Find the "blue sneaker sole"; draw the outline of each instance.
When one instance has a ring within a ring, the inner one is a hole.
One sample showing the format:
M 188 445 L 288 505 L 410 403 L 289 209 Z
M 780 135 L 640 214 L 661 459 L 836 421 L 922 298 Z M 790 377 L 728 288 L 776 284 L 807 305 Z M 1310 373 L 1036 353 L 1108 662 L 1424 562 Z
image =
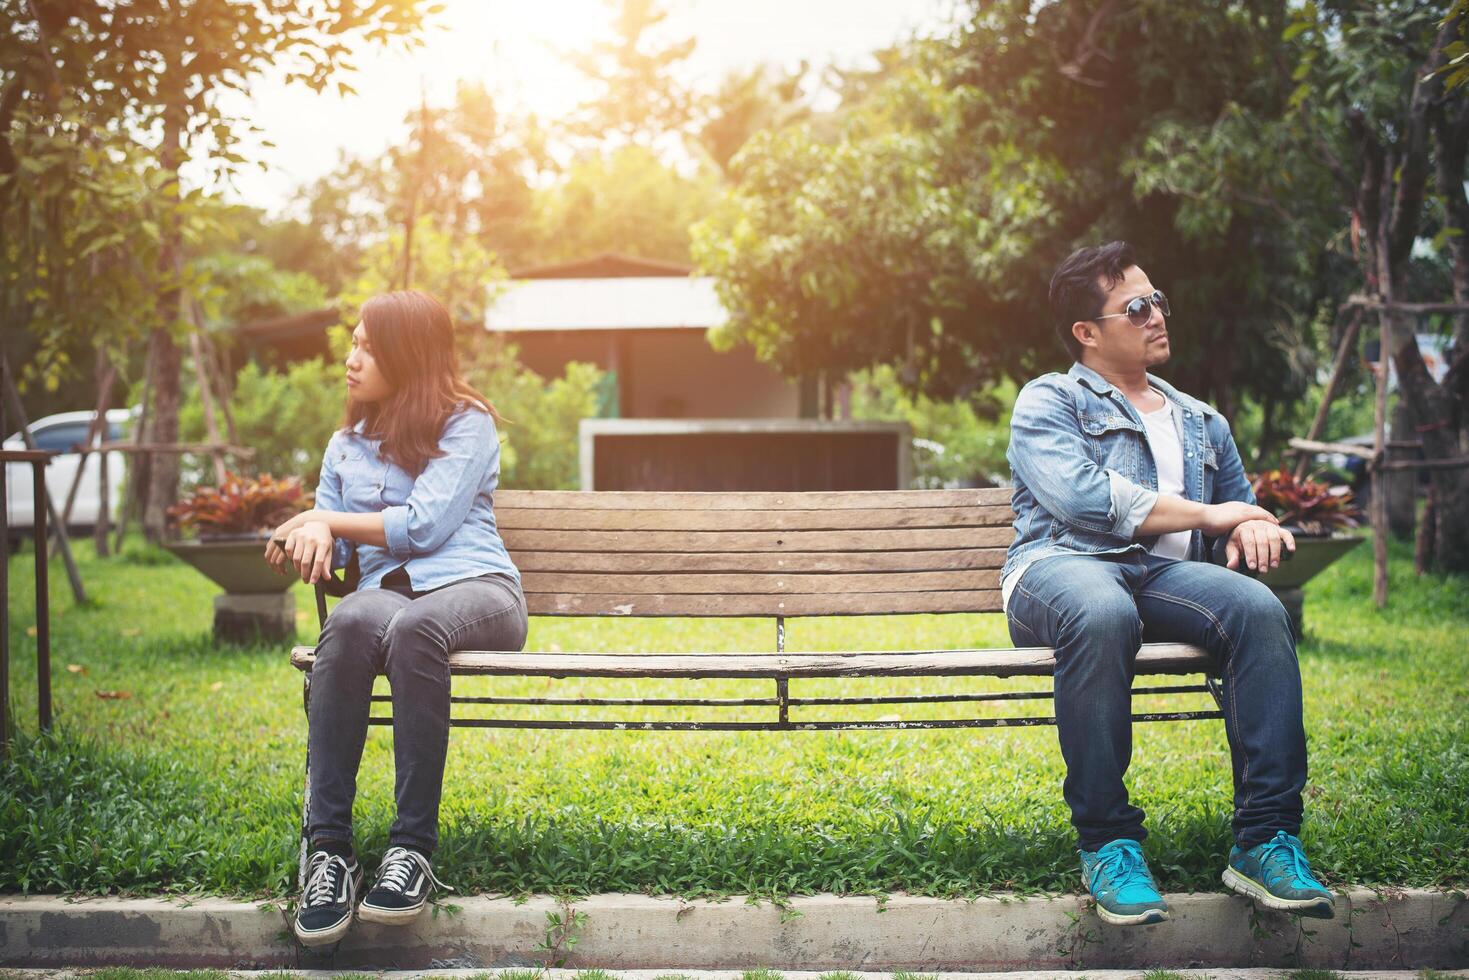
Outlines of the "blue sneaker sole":
M 1224 884 L 1237 893 L 1252 899 L 1261 905 L 1268 908 L 1316 918 L 1329 919 L 1334 918 L 1334 902 L 1328 898 L 1317 898 L 1298 900 L 1285 899 L 1274 895 L 1262 884 L 1237 871 L 1232 866 L 1226 868 L 1221 877 Z
M 1169 920 L 1169 911 L 1161 909 L 1149 909 L 1139 913 L 1127 914 L 1114 912 L 1107 909 L 1099 903 L 1095 903 L 1095 910 L 1099 918 L 1109 924 L 1123 926 L 1143 925 L 1160 923 Z

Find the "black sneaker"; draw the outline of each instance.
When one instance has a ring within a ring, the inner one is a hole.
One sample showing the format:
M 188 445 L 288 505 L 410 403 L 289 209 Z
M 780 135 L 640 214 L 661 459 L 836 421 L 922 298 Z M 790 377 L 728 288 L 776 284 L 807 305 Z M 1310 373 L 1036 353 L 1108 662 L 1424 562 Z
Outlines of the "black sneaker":
M 304 946 L 323 946 L 339 941 L 350 927 L 356 896 L 362 885 L 363 873 L 354 856 L 351 860 L 323 851 L 317 851 L 310 856 L 307 871 L 307 882 L 300 901 L 294 929 L 298 939 Z
M 394 845 L 386 852 L 379 868 L 374 886 L 359 906 L 358 915 L 362 920 L 386 924 L 405 924 L 417 916 L 425 906 L 434 886 L 449 888 L 434 877 L 428 857 L 414 850 Z

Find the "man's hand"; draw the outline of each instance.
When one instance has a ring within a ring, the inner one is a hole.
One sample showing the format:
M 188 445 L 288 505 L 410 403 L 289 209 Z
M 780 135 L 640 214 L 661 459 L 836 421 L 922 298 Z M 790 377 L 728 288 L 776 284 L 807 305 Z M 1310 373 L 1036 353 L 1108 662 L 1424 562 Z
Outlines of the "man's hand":
M 1224 503 L 1205 505 L 1203 509 L 1203 520 L 1196 526 L 1205 534 L 1214 538 L 1232 534 L 1238 527 L 1246 522 L 1261 521 L 1278 525 L 1278 519 L 1268 511 L 1260 507 L 1235 500 Z
M 1270 569 L 1278 567 L 1283 549 L 1293 553 L 1296 547 L 1292 533 L 1278 526 L 1278 521 L 1272 517 L 1270 521 L 1260 520 L 1248 520 L 1240 524 L 1232 531 L 1226 544 L 1227 568 L 1238 569 L 1242 556 L 1248 567 L 1265 576 Z

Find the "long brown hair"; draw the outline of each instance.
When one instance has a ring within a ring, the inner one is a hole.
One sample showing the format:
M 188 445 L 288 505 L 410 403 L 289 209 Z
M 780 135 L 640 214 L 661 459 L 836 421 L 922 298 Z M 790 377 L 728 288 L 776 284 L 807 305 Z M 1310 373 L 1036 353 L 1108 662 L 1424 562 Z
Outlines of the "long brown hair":
M 461 377 L 451 315 L 435 297 L 417 290 L 387 292 L 371 298 L 361 308 L 361 321 L 377 366 L 394 389 L 392 395 L 380 402 L 349 401 L 345 425 L 348 429 L 363 421 L 365 436 L 381 439 L 380 455 L 417 477 L 431 459 L 443 455 L 437 446 L 449 417 L 465 403 L 482 408 L 498 421 L 499 417 L 490 401 Z

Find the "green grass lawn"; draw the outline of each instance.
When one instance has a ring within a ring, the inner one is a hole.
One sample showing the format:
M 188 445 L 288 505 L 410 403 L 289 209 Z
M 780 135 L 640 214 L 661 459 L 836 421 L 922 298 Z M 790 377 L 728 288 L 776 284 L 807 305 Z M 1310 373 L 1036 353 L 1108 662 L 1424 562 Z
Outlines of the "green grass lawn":
M 599 892 L 781 895 L 807 892 L 965 894 L 1007 889 L 1072 891 L 1079 887 L 1053 728 L 893 733 L 623 733 L 463 730 L 452 735 L 436 871 L 461 892 Z M 30 554 L 12 559 L 11 684 L 21 735 L 11 760 L 0 764 L 0 891 L 145 893 L 167 891 L 277 897 L 293 890 L 305 730 L 299 674 L 288 666 L 285 648 L 216 648 L 209 639 L 213 585 L 165 555 L 133 544 L 125 557 L 101 561 L 78 549 L 92 604 L 75 608 L 58 562 L 52 576 L 56 734 L 36 740 Z M 1307 587 L 1308 637 L 1301 650 L 1311 762 L 1305 839 L 1314 863 L 1330 883 L 1464 886 L 1469 881 L 1469 580 L 1414 577 L 1404 548 L 1394 553 L 1392 604 L 1381 613 L 1370 602 L 1370 549 L 1364 546 Z M 1165 890 L 1215 890 L 1229 844 L 1229 765 L 1220 721 L 1138 726 L 1129 788 L 1149 814 L 1148 852 Z M 533 620 L 528 648 L 546 650 L 772 650 L 771 620 Z M 790 621 L 787 647 L 796 650 L 1009 646 L 1003 618 L 996 614 Z M 472 679 L 456 685 L 456 692 L 767 695 L 766 686 L 744 681 L 635 682 Z M 389 732 L 374 728 L 364 754 L 357 810 L 359 845 L 371 858 L 383 850 L 392 812 L 392 758 Z M 1037 681 L 930 680 L 793 681 L 795 694 L 1035 688 Z M 867 714 L 938 718 L 972 708 L 866 708 Z M 316 633 L 311 596 L 298 585 L 301 637 Z M 1185 694 L 1151 703 L 1206 707 L 1205 698 Z M 1046 703 L 1013 702 L 996 712 L 1045 712 Z

